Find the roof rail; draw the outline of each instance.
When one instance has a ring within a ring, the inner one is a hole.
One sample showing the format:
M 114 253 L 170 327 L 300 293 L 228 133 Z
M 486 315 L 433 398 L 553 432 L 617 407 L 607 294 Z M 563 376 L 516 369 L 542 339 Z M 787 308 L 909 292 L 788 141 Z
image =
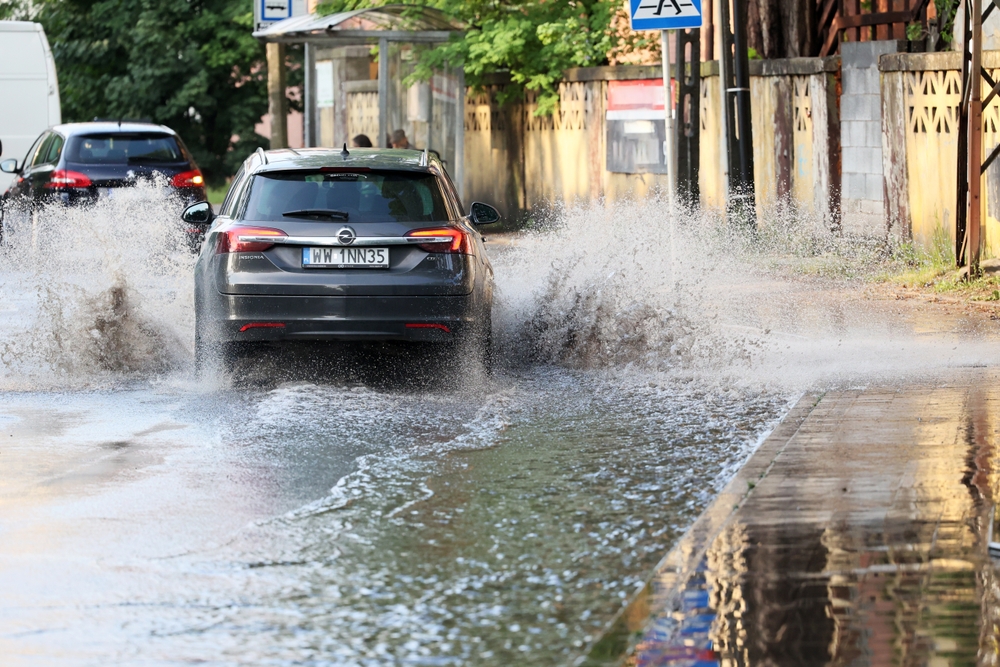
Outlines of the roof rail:
M 421 154 L 420 159 L 419 166 L 424 167 L 428 166 L 429 157 L 429 153 L 426 147 Z
M 102 122 L 117 123 L 120 127 L 122 123 L 130 123 L 153 124 L 152 120 L 148 118 L 103 118 L 95 116 L 91 122 Z
M 261 158 L 263 164 L 268 164 L 268 159 L 266 154 L 262 148 L 263 147 L 257 147 L 256 152 Z

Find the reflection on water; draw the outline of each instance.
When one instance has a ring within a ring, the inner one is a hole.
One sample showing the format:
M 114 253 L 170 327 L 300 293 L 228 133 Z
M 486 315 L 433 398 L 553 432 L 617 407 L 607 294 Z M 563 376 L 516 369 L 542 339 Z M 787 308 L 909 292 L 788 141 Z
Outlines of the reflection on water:
M 998 481 L 995 445 L 1000 419 L 1000 391 L 995 390 L 997 372 L 966 375 L 962 386 L 948 387 L 923 386 L 904 391 L 837 392 L 824 397 L 738 511 L 711 542 L 691 574 L 671 593 L 663 593 L 666 605 L 630 619 L 633 629 L 645 628 L 626 665 L 972 665 L 997 663 L 998 613 L 996 575 L 985 548 Z M 587 664 L 615 664 L 616 654 L 598 645 Z

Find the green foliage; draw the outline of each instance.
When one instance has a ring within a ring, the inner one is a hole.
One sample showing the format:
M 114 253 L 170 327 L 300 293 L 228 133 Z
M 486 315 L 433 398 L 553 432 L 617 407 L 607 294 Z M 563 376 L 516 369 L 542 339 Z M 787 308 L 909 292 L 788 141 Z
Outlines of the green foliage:
M 915 41 L 921 39 L 924 35 L 924 29 L 922 24 L 918 22 L 914 22 L 906 25 L 906 39 L 910 41 Z
M 937 11 L 939 30 L 941 38 L 946 44 L 950 44 L 954 40 L 955 16 L 960 0 L 934 0 L 935 7 Z
M 449 64 L 463 64 L 467 85 L 481 86 L 489 75 L 496 72 L 508 72 L 513 85 L 506 88 L 504 101 L 522 96 L 525 90 L 539 91 L 537 115 L 547 115 L 556 110 L 558 103 L 557 86 L 567 68 L 604 65 L 614 39 L 610 30 L 611 18 L 621 3 L 611 0 L 573 0 L 552 2 L 543 0 L 431 0 L 426 3 L 441 10 L 449 16 L 465 23 L 468 27 L 464 36 L 423 52 L 417 64 L 415 78 L 428 79 L 434 69 Z M 327 0 L 318 7 L 322 14 L 384 4 L 381 0 Z
M 748 60 L 760 60 L 763 58 L 756 49 L 752 47 L 747 48 L 748 56 Z
M 0 20 L 27 20 L 29 6 L 27 0 L 0 0 Z
M 235 171 L 241 161 L 266 140 L 256 135 L 253 128 L 267 110 L 265 49 L 252 37 L 252 9 L 244 0 L 39 0 L 34 3 L 31 19 L 44 25 L 56 62 L 64 121 L 87 121 L 95 117 L 116 118 L 146 118 L 171 127 L 181 135 L 202 169 L 209 184 L 218 184 Z

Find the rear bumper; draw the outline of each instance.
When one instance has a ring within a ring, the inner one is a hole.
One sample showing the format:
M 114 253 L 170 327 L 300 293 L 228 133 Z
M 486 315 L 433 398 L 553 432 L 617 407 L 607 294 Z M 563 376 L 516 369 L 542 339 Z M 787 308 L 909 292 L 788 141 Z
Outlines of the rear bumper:
M 342 340 L 390 340 L 420 342 L 448 342 L 473 328 L 481 315 L 476 310 L 472 296 L 394 297 L 373 296 L 360 297 L 253 296 L 217 294 L 217 307 L 208 312 L 204 324 L 210 324 L 222 341 Z

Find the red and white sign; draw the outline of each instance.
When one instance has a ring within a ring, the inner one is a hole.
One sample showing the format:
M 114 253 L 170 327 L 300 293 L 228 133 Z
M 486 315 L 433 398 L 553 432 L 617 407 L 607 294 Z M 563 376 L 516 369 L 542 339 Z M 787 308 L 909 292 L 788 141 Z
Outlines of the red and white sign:
M 662 79 L 645 79 L 643 80 L 624 80 L 608 82 L 608 99 L 606 116 L 607 120 L 664 120 L 664 87 Z

